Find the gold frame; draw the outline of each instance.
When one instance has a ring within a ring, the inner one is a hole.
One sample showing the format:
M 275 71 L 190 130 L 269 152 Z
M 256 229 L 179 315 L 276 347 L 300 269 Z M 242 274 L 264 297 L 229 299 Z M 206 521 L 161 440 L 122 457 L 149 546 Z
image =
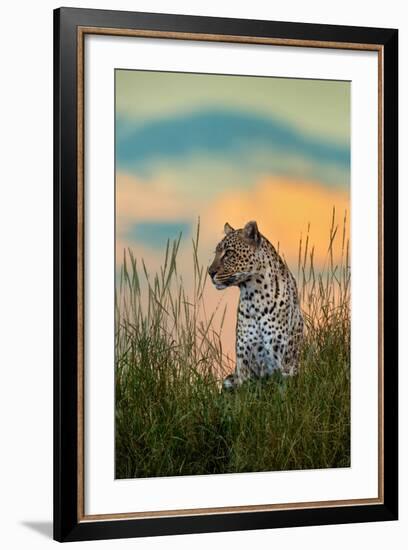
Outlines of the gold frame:
M 384 504 L 384 400 L 383 387 L 384 371 L 383 348 L 383 197 L 383 81 L 384 77 L 383 46 L 379 44 L 367 44 L 320 41 L 193 33 L 78 26 L 77 31 L 77 208 L 78 224 L 77 236 L 78 254 L 77 270 L 78 300 L 77 316 L 78 326 L 78 355 L 77 359 L 78 379 L 77 405 L 78 421 L 77 460 L 78 464 L 77 495 L 78 522 L 173 517 L 252 512 L 363 505 Z M 378 497 L 373 498 L 272 504 L 188 509 L 85 515 L 84 444 L 84 41 L 87 34 L 168 39 L 271 45 L 318 48 L 374 51 L 378 52 L 378 282 L 378 463 Z

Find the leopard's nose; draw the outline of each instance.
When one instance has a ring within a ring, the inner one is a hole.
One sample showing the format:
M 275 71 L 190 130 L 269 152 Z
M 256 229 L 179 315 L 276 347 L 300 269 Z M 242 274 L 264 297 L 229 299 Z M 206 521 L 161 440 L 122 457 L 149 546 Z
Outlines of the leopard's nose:
M 213 279 L 217 272 L 211 265 L 208 269 L 208 273 L 212 279 Z

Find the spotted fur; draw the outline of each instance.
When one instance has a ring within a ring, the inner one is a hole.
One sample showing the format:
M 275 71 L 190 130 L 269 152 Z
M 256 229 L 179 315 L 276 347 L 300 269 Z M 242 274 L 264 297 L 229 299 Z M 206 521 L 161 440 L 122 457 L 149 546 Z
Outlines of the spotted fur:
M 219 290 L 232 286 L 239 286 L 240 296 L 237 315 L 236 336 L 236 370 L 223 381 L 223 388 L 228 389 L 241 385 L 245 380 L 252 378 L 261 378 L 279 370 L 285 375 L 292 375 L 297 373 L 300 347 L 303 337 L 303 320 L 299 304 L 296 282 L 288 267 L 271 243 L 259 232 L 256 221 L 251 221 L 242 229 L 235 230 L 227 223 L 224 228 L 225 236 L 217 246 L 214 260 L 208 270 L 214 284 Z

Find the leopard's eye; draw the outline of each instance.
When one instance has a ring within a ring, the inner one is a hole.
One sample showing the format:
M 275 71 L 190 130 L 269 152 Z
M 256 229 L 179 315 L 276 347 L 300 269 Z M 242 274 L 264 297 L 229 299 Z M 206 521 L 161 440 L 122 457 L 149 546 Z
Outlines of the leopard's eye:
M 230 249 L 226 249 L 225 254 L 224 252 L 224 257 L 229 258 L 231 258 L 234 254 L 234 250 Z

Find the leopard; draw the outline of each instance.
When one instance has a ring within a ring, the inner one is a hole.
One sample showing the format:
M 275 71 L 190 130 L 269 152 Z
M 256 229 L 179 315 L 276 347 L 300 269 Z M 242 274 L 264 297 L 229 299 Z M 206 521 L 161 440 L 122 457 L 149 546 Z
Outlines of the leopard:
M 208 268 L 208 273 L 217 290 L 223 290 L 232 286 L 237 286 L 240 292 L 237 312 L 236 329 L 236 369 L 223 380 L 222 385 L 223 390 L 234 390 L 249 380 L 267 378 L 277 371 L 284 377 L 298 374 L 301 348 L 304 337 L 304 321 L 299 299 L 296 281 L 286 262 L 267 238 L 261 234 L 256 221 L 249 221 L 243 228 L 235 229 L 227 222 L 224 226 L 224 237 L 216 246 L 214 259 Z

